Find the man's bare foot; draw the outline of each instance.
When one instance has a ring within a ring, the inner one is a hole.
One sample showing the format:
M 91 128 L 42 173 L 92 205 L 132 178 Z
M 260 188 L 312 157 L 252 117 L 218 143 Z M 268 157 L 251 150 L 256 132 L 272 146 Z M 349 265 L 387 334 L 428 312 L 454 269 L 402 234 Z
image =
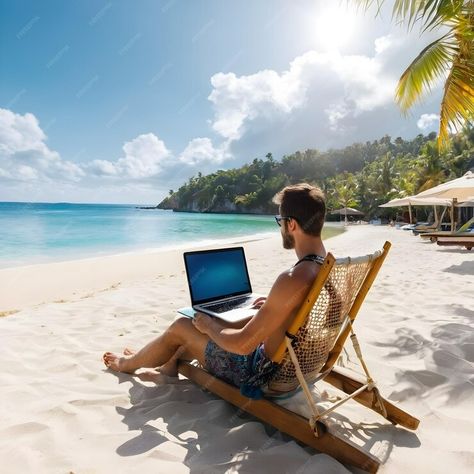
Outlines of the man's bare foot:
M 134 370 L 131 371 L 127 368 L 126 363 L 131 356 L 120 356 L 110 352 L 106 352 L 103 356 L 103 360 L 106 367 L 119 372 L 126 372 L 130 373 Z

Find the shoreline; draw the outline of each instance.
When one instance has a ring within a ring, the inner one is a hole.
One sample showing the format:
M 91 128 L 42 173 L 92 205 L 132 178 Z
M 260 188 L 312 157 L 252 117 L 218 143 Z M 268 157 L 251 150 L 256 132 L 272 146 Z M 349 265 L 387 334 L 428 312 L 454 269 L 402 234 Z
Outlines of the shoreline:
M 109 251 L 99 251 L 96 253 L 81 253 L 76 257 L 72 258 L 67 254 L 55 257 L 47 257 L 37 256 L 31 257 L 32 263 L 14 262 L 4 264 L 0 259 L 0 272 L 4 270 L 50 264 L 72 262 L 80 260 L 95 259 L 124 255 L 133 255 L 145 253 L 161 252 L 206 247 L 212 245 L 235 244 L 240 242 L 244 243 L 253 240 L 259 240 L 269 238 L 276 234 L 274 229 L 273 231 L 252 233 L 229 237 L 205 238 L 194 241 L 189 241 L 172 245 L 167 245 L 152 247 L 149 246 L 141 248 L 122 249 L 116 248 Z M 330 222 L 325 224 L 325 228 L 330 227 L 338 229 L 342 229 L 341 233 L 346 230 L 338 223 Z M 329 237 L 325 237 L 325 240 L 334 236 L 330 235 Z M 43 258 L 46 260 L 35 260 Z
M 191 242 L 173 247 L 153 248 L 66 260 L 52 261 L 4 268 L 0 268 L 0 317 L 16 313 L 26 308 L 54 302 L 64 302 L 88 297 L 91 292 L 106 291 L 124 283 L 128 283 L 142 279 L 149 278 L 159 271 L 159 265 L 155 268 L 146 264 L 152 260 L 160 260 L 161 256 L 169 266 L 182 260 L 182 252 L 186 249 L 205 249 L 211 246 L 220 247 L 233 244 L 244 244 L 277 238 L 281 239 L 279 235 L 265 234 L 259 233 L 227 239 L 220 239 Z
M 29 307 L 55 302 L 67 302 L 85 298 L 98 291 L 106 291 L 122 285 L 153 278 L 164 267 L 171 268 L 175 267 L 176 272 L 180 271 L 184 277 L 183 251 L 190 249 L 222 248 L 229 245 L 256 246 L 262 245 L 263 251 L 266 242 L 272 245 L 274 241 L 281 242 L 280 231 L 269 233 L 260 233 L 223 239 L 202 240 L 165 248 L 154 248 L 67 260 L 40 263 L 4 268 L 0 268 L 0 317 L 10 315 Z M 328 240 L 335 236 L 329 236 L 324 240 Z
M 34 261 L 31 263 L 22 264 L 24 263 L 13 264 L 3 267 L 0 260 L 0 271 L 42 265 L 73 262 L 92 259 L 97 259 L 125 255 L 137 255 L 145 253 L 166 252 L 178 250 L 199 248 L 211 245 L 216 245 L 238 243 L 233 240 L 239 238 L 242 242 L 246 242 L 250 239 L 259 240 L 271 237 L 275 232 L 261 232 L 259 233 L 242 235 L 230 238 L 203 239 L 196 241 L 191 241 L 174 245 L 167 245 L 155 247 L 149 247 L 130 249 L 115 249 L 105 253 L 100 252 L 93 254 L 88 254 L 80 255 L 76 258 L 69 258 L 65 255 L 41 261 Z

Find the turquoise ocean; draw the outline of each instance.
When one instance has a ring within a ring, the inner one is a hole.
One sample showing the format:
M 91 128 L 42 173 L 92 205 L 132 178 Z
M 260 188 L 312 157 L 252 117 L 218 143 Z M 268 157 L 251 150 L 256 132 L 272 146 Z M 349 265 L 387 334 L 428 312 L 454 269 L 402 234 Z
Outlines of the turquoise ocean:
M 278 235 L 279 230 L 272 215 L 251 215 L 184 213 L 153 209 L 138 209 L 132 205 L 0 202 L 0 268 L 55 261 L 59 261 L 137 251 L 168 248 L 185 248 L 230 239 L 249 236 L 262 237 L 269 235 Z

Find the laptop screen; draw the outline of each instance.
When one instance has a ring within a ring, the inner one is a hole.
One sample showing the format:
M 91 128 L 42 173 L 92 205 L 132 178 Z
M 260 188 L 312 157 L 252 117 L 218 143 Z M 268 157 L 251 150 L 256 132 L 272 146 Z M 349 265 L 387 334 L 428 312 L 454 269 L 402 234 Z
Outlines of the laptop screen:
M 217 249 L 208 251 L 186 252 L 184 256 L 189 286 L 193 305 L 202 303 L 226 297 L 239 295 L 252 292 L 246 264 L 243 247 L 238 248 L 222 249 Z

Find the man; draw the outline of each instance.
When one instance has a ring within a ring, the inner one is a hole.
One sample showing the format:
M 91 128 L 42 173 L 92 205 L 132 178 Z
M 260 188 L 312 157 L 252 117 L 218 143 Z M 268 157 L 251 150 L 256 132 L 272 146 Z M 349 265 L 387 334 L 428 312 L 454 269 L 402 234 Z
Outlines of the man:
M 298 261 L 294 266 L 279 275 L 266 298 L 259 298 L 254 303 L 254 307 L 259 309 L 255 316 L 239 324 L 230 324 L 218 319 L 199 313 L 192 319 L 183 317 L 174 321 L 164 333 L 137 352 L 125 349 L 124 356 L 106 352 L 103 357 L 105 365 L 110 369 L 122 372 L 133 373 L 136 369 L 159 367 L 159 373 L 168 376 L 177 376 L 177 366 L 179 359 L 188 360 L 196 359 L 211 373 L 237 386 L 258 388 L 266 383 L 279 366 L 270 360 L 284 338 L 285 334 L 316 276 L 326 253 L 321 236 L 326 211 L 324 197 L 320 189 L 305 183 L 285 187 L 273 200 L 279 207 L 280 215 L 275 217 L 280 226 L 284 249 L 295 249 Z

